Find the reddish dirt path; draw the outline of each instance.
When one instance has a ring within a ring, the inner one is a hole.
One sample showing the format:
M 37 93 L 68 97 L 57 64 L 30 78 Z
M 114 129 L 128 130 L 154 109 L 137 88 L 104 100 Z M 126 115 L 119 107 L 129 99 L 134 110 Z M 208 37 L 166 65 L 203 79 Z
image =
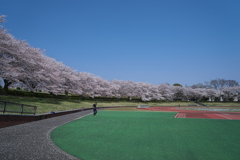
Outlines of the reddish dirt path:
M 236 120 L 240 120 L 240 112 L 224 112 L 208 111 L 192 110 L 176 109 L 180 107 L 151 107 L 147 108 L 142 108 L 140 109 L 147 110 L 157 111 L 170 112 L 178 112 L 175 116 L 175 118 L 197 118 L 214 119 L 223 119 Z M 182 107 L 185 108 L 193 108 L 191 107 Z

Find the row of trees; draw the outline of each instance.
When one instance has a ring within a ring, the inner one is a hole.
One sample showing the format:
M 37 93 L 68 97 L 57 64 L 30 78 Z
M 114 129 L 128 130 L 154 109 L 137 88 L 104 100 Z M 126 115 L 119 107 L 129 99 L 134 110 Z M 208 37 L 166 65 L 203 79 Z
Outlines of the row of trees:
M 204 83 L 199 83 L 192 86 L 190 87 L 195 88 L 213 88 L 217 90 L 218 90 L 223 87 L 232 87 L 239 86 L 239 83 L 238 82 L 234 80 L 229 80 L 221 79 L 217 78 L 219 79 L 211 80 L 210 82 L 208 81 L 203 84 Z
M 141 82 L 123 81 L 118 80 L 108 81 L 89 73 L 82 72 L 78 72 L 60 62 L 59 62 L 52 58 L 45 55 L 43 50 L 32 47 L 26 42 L 15 38 L 4 29 L 3 26 L 0 26 L 0 76 L 4 82 L 4 89 L 7 94 L 9 87 L 17 87 L 26 88 L 32 92 L 38 90 L 47 91 L 53 94 L 65 93 L 67 96 L 69 93 L 82 96 L 93 97 L 115 97 L 119 98 L 124 97 L 128 97 L 129 99 L 137 97 L 142 99 L 144 101 L 157 100 L 176 99 L 197 100 L 199 101 L 209 97 L 213 99 L 220 96 L 226 100 L 232 99 L 238 96 L 237 94 L 240 90 L 238 83 L 230 87 L 222 86 L 219 88 L 210 87 L 211 85 L 207 87 L 198 87 L 194 86 L 188 87 L 183 87 L 180 85 L 171 86 L 167 84 L 163 84 L 155 85 Z M 0 22 L 4 23 L 4 16 L 0 16 Z

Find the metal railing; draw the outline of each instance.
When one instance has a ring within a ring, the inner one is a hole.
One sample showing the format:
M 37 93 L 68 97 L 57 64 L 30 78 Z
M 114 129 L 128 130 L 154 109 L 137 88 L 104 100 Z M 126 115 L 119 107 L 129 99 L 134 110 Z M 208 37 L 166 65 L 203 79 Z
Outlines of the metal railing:
M 35 115 L 37 108 L 36 106 L 27 105 L 23 104 L 16 103 L 3 101 L 0 101 L 0 112 L 4 112 L 3 113 L 7 112 L 14 113 L 29 114 L 33 114 Z

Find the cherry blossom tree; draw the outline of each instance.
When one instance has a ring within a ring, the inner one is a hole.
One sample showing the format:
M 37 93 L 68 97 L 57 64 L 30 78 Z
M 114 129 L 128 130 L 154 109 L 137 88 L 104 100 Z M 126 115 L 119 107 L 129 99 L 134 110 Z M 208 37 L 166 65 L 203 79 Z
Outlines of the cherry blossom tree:
M 172 98 L 177 100 L 181 100 L 183 97 L 184 96 L 183 91 L 184 88 L 180 86 L 171 86 L 171 91 L 173 95 L 173 97 Z
M 90 73 L 84 72 L 81 72 L 77 73 L 79 88 L 81 91 L 82 89 L 82 96 L 90 97 L 95 98 L 93 97 L 98 96 L 95 92 L 97 84 L 97 81 L 94 75 Z
M 150 84 L 148 85 L 149 89 L 150 95 L 151 100 L 164 100 L 165 99 L 161 93 L 160 94 L 159 89 L 157 85 Z
M 151 99 L 151 95 L 149 94 L 151 94 L 149 89 L 149 85 L 146 83 L 141 82 L 137 82 L 137 89 L 138 97 L 143 101 L 150 101 Z
M 143 101 L 159 100 L 163 100 L 165 98 L 160 94 L 158 89 L 159 89 L 157 85 L 150 84 L 148 83 L 138 82 L 136 83 L 137 85 L 136 89 L 137 97 L 138 97 Z
M 94 97 L 103 97 L 108 98 L 112 96 L 112 94 L 110 88 L 110 82 L 101 78 L 101 77 L 96 76 L 92 76 L 93 82 L 95 83 L 92 83 L 92 85 L 94 92 Z
M 52 66 L 48 69 L 51 69 L 51 74 L 54 74 L 54 77 L 50 77 L 49 81 L 53 80 L 53 82 L 49 84 L 51 84 L 55 85 L 55 87 L 53 86 L 51 89 L 56 92 L 58 93 L 60 92 L 64 93 L 68 96 L 69 93 L 74 94 L 82 94 L 82 90 L 78 88 L 79 84 L 79 79 L 76 71 L 60 62 L 58 62 L 53 59 L 51 59 L 52 63 L 51 62 Z M 53 78 L 56 77 L 57 77 L 57 79 Z
M 108 81 L 101 78 L 90 73 L 82 72 L 78 72 L 58 61 L 45 55 L 43 50 L 32 47 L 25 41 L 16 39 L 3 28 L 3 26 L 0 26 L 0 78 L 2 78 L 4 82 L 4 88 L 6 92 L 11 84 L 14 86 L 23 85 L 31 91 L 34 91 L 39 88 L 46 90 L 53 94 L 64 93 L 68 95 L 69 93 L 89 97 L 103 97 L 107 98 L 109 97 L 126 98 L 130 99 L 134 97 L 138 97 L 143 101 L 173 99 L 183 99 L 200 101 L 207 97 L 208 97 L 212 100 L 219 96 L 223 97 L 226 102 L 238 96 L 240 100 L 240 90 L 239 83 L 234 80 L 228 80 L 220 79 L 212 80 L 205 85 L 200 83 L 191 87 L 183 87 L 179 84 L 174 84 L 174 86 L 170 86 L 167 84 L 163 84 L 155 85 L 142 82 L 124 81 L 118 80 Z M 4 15 L 0 15 L 0 23 L 5 23 Z
M 158 87 L 158 91 L 162 96 L 164 99 L 168 99 L 168 100 L 172 98 L 173 96 L 173 92 L 171 90 L 171 86 L 170 88 L 169 84 L 164 83 L 157 86 Z
M 31 47 L 24 41 L 15 39 L 14 37 L 1 27 L 0 30 L 0 64 L 1 66 L 0 71 L 0 75 L 4 80 L 5 85 L 4 88 L 7 92 L 9 85 L 16 82 L 20 82 L 25 84 L 31 91 L 34 91 L 36 87 L 44 87 L 52 93 L 55 92 L 59 92 L 65 88 L 72 88 L 71 92 L 75 91 L 72 86 L 68 86 L 74 83 L 73 76 L 68 76 L 69 74 L 75 72 L 71 69 L 70 69 L 61 63 L 52 58 L 45 56 L 43 51 L 37 48 Z M 71 83 L 68 82 L 67 77 L 71 77 Z M 64 85 L 63 83 L 67 83 L 68 85 Z M 1 22 L 3 21 L 1 15 Z M 62 82 L 62 85 L 59 83 Z
M 114 80 L 109 82 L 110 86 L 110 88 L 109 89 L 112 97 L 121 98 L 121 94 L 119 92 L 121 86 L 120 85 L 117 80 Z
M 224 101 L 233 101 L 236 96 L 237 98 L 239 90 L 239 86 L 234 86 L 236 87 L 224 87 L 220 88 L 221 93 L 222 93 L 221 95 Z
M 118 80 L 114 80 L 112 81 L 111 82 L 112 87 L 113 91 L 112 92 L 115 97 L 118 97 L 127 98 L 131 100 L 132 97 L 134 97 L 138 96 L 137 91 L 137 84 L 131 81 L 124 81 Z
M 30 90 L 34 90 L 39 83 L 46 83 L 47 77 L 43 76 L 43 72 L 47 71 L 46 70 L 45 66 L 43 64 L 46 59 L 43 53 L 40 49 L 31 47 L 24 41 L 22 41 L 15 39 L 9 34 L 5 32 L 6 33 L 2 32 L 4 36 L 5 34 L 5 39 L 1 41 L 0 47 L 1 51 L 0 53 L 1 55 L 0 59 L 1 63 L 2 66 L 0 70 L 1 76 L 4 80 L 5 84 L 5 91 L 11 83 L 16 82 L 21 82 L 28 86 Z M 1 38 L 3 37 L 2 35 Z
M 19 77 L 24 76 L 26 76 L 26 73 L 24 72 L 24 68 L 26 64 L 24 64 L 24 61 L 21 56 L 22 56 L 21 52 L 26 46 L 26 44 L 22 41 L 21 41 L 14 39 L 15 38 L 6 32 L 8 31 L 4 30 L 1 26 L 0 31 L 0 75 L 4 80 L 5 85 L 4 86 L 5 91 L 7 92 L 8 88 L 9 85 L 14 82 L 18 82 L 19 81 Z
M 190 88 L 185 88 L 185 93 L 187 97 L 187 99 L 189 99 L 193 101 L 201 101 L 204 96 L 206 96 L 205 89 L 199 88 L 194 89 Z
M 211 101 L 214 101 L 216 96 L 217 97 L 218 97 L 218 93 L 217 90 L 213 89 L 206 89 L 205 92 L 206 92 L 206 96 L 210 98 Z
M 236 86 L 234 87 L 236 94 L 235 92 L 237 100 L 239 101 L 240 99 L 240 86 Z

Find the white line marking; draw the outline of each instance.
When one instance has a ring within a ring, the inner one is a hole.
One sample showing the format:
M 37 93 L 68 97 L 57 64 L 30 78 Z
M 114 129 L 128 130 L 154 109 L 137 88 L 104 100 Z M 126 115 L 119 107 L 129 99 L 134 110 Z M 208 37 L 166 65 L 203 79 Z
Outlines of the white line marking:
M 179 113 L 174 117 L 177 118 L 186 118 L 186 113 Z
M 92 114 L 94 113 L 89 113 L 89 114 L 82 116 L 73 120 L 73 121 L 78 119 L 82 118 L 91 114 Z
M 220 117 L 221 117 L 232 120 L 231 118 L 224 116 L 220 114 L 214 114 L 216 115 Z
M 174 118 L 177 118 L 180 113 L 179 113 L 177 114 L 176 114 Z

